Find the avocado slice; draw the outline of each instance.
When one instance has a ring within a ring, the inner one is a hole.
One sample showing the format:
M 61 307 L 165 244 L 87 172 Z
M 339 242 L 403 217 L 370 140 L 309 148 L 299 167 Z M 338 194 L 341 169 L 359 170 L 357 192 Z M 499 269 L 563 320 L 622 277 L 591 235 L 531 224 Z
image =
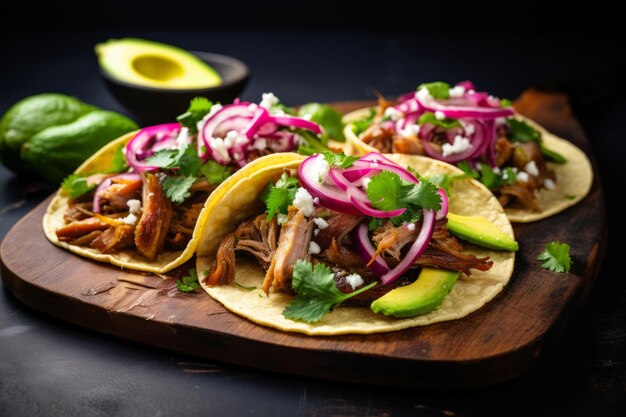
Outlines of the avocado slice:
M 460 238 L 483 247 L 499 250 L 513 251 L 517 251 L 519 247 L 517 242 L 484 217 L 464 216 L 448 213 L 447 218 L 447 227 L 450 232 Z
M 392 290 L 380 298 L 372 302 L 371 309 L 376 313 L 381 313 L 387 316 L 402 317 L 411 317 L 425 314 L 435 309 L 440 306 L 445 296 L 449 293 L 461 272 L 430 268 L 423 268 L 417 280 L 411 284 L 401 287 Z
M 112 39 L 96 45 L 95 49 L 101 69 L 114 78 L 130 83 L 150 87 L 174 89 L 189 89 L 215 87 L 223 82 L 216 70 L 194 55 L 187 51 L 170 45 L 136 38 L 125 38 L 123 39 Z

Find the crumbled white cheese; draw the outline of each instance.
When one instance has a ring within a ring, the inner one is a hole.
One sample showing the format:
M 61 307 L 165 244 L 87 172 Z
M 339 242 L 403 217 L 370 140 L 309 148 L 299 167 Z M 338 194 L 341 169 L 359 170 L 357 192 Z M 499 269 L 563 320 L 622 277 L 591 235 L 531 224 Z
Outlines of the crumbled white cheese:
M 296 133 L 294 133 L 294 143 L 297 147 L 305 142 L 304 138 Z
M 129 212 L 132 214 L 136 214 L 140 212 L 141 208 L 141 201 L 137 199 L 131 199 L 127 201 L 127 205 L 129 208 Z
M 308 249 L 309 254 L 315 255 L 320 253 L 321 252 L 321 248 L 320 247 L 316 242 L 312 241 L 309 244 L 309 251 Z
M 267 148 L 267 140 L 264 138 L 259 138 L 255 140 L 252 146 L 254 149 L 261 150 Z
M 317 228 L 313 230 L 315 231 L 313 232 L 316 237 L 319 233 L 320 231 L 320 229 Z
M 502 179 L 506 181 L 507 180 L 509 179 L 509 170 L 505 170 L 502 174 Z
M 468 91 L 468 94 L 474 94 L 477 92 L 475 90 L 471 89 Z
M 177 137 L 176 141 L 179 147 L 181 147 L 191 142 L 191 138 L 189 134 L 189 128 L 185 127 L 182 127 Z
M 233 157 L 235 160 L 239 160 L 241 156 L 239 153 L 235 152 L 234 154 L 233 152 Z
M 481 162 L 476 162 L 475 165 L 475 169 L 479 171 L 482 169 L 482 165 Z
M 529 174 L 534 176 L 538 176 L 539 175 L 539 171 L 535 162 L 531 160 L 525 165 L 524 170 Z
M 416 227 L 415 223 L 407 223 L 406 226 L 409 231 L 413 231 L 417 228 Z
M 316 217 L 318 218 L 314 218 L 313 221 L 317 226 L 318 228 L 322 230 L 328 227 L 329 226 L 328 222 L 324 219 L 320 217 Z
M 442 146 L 442 154 L 445 158 L 450 155 L 457 154 L 461 153 L 469 149 L 471 145 L 468 139 L 463 137 L 459 135 L 456 135 L 453 144 L 445 143 Z
M 512 171 L 516 174 L 518 173 L 518 168 L 516 167 L 512 167 Z
M 149 192 L 147 196 L 148 199 L 150 199 L 154 196 L 154 192 Z
M 161 172 L 159 173 L 156 174 L 156 175 L 159 180 L 160 183 L 162 183 L 167 179 L 167 175 L 165 173 Z
M 405 137 L 415 137 L 419 134 L 420 130 L 420 126 L 416 124 L 409 124 L 409 125 L 399 131 L 400 136 Z
M 269 110 L 272 106 L 278 104 L 280 100 L 271 92 L 267 92 L 269 93 L 263 93 L 262 95 L 262 99 L 259 105 Z
M 345 277 L 345 281 L 351 286 L 353 290 L 362 285 L 363 285 L 364 282 L 362 278 L 359 274 L 354 273 L 349 275 Z
M 544 187 L 549 190 L 551 190 L 555 189 L 556 186 L 554 181 L 552 179 L 547 178 L 544 182 Z
M 434 114 L 437 120 L 444 120 L 446 118 L 445 114 L 441 111 L 435 111 L 435 113 Z
M 523 171 L 519 171 L 516 176 L 517 180 L 524 182 L 527 182 L 529 179 L 529 174 Z
M 427 88 L 423 87 L 419 89 L 416 94 L 416 98 L 420 100 L 421 101 L 427 101 L 432 100 L 432 97 L 430 93 Z
M 367 190 L 368 186 L 371 181 L 371 178 L 366 177 L 362 179 L 361 178 L 361 183 L 364 190 Z
M 306 217 L 310 217 L 315 211 L 313 198 L 306 189 L 300 187 L 297 191 L 293 203 L 293 205 L 299 209 Z
M 286 114 L 283 109 L 278 108 L 280 109 L 275 109 L 272 113 L 273 115 L 278 116 L 285 116 Z
M 224 143 L 227 148 L 231 147 L 237 140 L 239 138 L 239 134 L 238 132 L 234 130 L 229 130 L 231 131 L 228 131 L 224 139 Z
M 313 163 L 313 167 L 318 176 L 318 181 L 321 183 L 325 181 L 328 174 L 330 168 L 329 164 L 324 155 L 320 154 L 315 159 L 312 163 Z
M 389 107 L 385 110 L 384 115 L 385 117 L 389 117 L 391 120 L 396 121 L 402 117 L 403 115 L 402 113 L 393 107 Z
M 456 86 L 454 87 L 449 89 L 449 94 L 451 98 L 455 98 L 462 97 L 465 92 L 465 88 L 462 86 Z
M 252 103 L 248 105 L 248 111 L 252 112 L 256 112 L 257 108 L 258 110 L 258 105 L 254 103 Z
M 239 135 L 235 141 L 235 145 L 241 145 L 245 144 L 249 142 L 249 139 L 244 135 Z
M 462 125 L 464 129 L 465 134 L 467 137 L 472 136 L 475 132 L 475 127 L 474 125 L 470 123 L 466 123 L 461 121 Z
M 313 201 L 315 205 L 319 205 L 320 203 L 320 201 L 318 197 L 315 197 L 313 200 Z
M 223 161 L 228 162 L 232 161 L 228 152 L 228 148 L 226 145 L 224 140 L 220 138 L 209 138 L 209 144 L 211 147 L 211 149 L 217 153 Z
M 492 171 L 496 174 L 499 174 L 497 175 L 501 174 L 501 170 L 500 168 L 496 166 L 497 167 L 493 167 Z
M 135 225 L 138 219 L 137 215 L 130 213 L 129 215 L 124 218 L 123 217 L 123 222 L 128 225 Z
M 500 117 L 495 119 L 495 125 L 498 126 L 506 125 L 507 123 L 507 118 L 503 117 Z
M 312 116 L 311 114 L 306 114 L 302 116 L 300 116 L 300 117 L 306 120 L 311 120 Z
M 279 213 L 277 216 L 277 223 L 280 225 L 284 224 L 288 219 L 288 215 L 287 214 Z

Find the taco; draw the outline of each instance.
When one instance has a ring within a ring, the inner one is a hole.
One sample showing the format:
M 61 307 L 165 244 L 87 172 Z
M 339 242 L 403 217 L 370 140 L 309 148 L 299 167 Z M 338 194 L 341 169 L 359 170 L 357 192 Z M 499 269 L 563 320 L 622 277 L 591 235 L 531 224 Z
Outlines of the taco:
M 468 178 L 449 180 L 463 172 L 449 164 L 420 156 L 368 154 L 360 158 L 328 153 L 305 158 L 299 155 L 259 169 L 224 192 L 219 204 L 210 205 L 209 218 L 197 249 L 197 272 L 202 288 L 229 310 L 259 324 L 283 330 L 315 335 L 386 332 L 460 318 L 478 309 L 497 295 L 507 283 L 513 271 L 516 244 L 511 225 L 497 199 L 479 182 Z M 447 177 L 446 190 L 435 186 Z
M 510 220 L 516 222 L 531 222 L 551 216 L 577 203 L 587 195 L 591 187 L 593 176 L 590 162 L 584 153 L 571 143 L 550 133 L 536 123 L 516 113 L 508 100 L 501 100 L 483 92 L 478 92 L 471 82 L 465 81 L 452 87 L 442 82 L 421 84 L 416 93 L 406 94 L 394 104 L 381 98 L 376 108 L 360 110 L 345 116 L 347 124 L 344 134 L 352 144 L 355 153 L 362 155 L 372 151 L 404 154 L 423 155 L 456 165 L 468 175 L 479 180 L 493 192 L 504 207 Z
M 322 130 L 319 125 L 309 120 L 286 113 L 286 109 L 273 94 L 267 93 L 259 104 L 238 101 L 228 105 L 213 104 L 204 98 L 194 99 L 188 111 L 178 118 L 179 122 L 148 127 L 126 135 L 107 145 L 82 164 L 75 173 L 66 178 L 50 204 L 43 219 L 43 228 L 48 239 L 54 244 L 85 257 L 135 270 L 163 273 L 187 261 L 194 253 L 201 231 L 208 219 L 208 197 L 213 194 L 216 205 L 224 189 L 229 188 L 246 175 L 245 165 L 254 160 L 254 170 L 281 160 L 280 153 L 268 162 L 263 156 L 296 150 L 299 146 L 321 146 Z

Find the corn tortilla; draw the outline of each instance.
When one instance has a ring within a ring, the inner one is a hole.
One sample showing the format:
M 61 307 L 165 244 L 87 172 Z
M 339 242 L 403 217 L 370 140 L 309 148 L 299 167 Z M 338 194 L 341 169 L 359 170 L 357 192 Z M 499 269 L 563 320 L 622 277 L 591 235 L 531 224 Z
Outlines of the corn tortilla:
M 593 179 L 593 171 L 589 160 L 583 151 L 570 142 L 551 133 L 535 122 L 520 115 L 515 115 L 539 131 L 547 148 L 557 152 L 566 158 L 567 162 L 563 164 L 559 164 L 547 161 L 548 167 L 554 171 L 557 178 L 554 190 L 540 189 L 536 195 L 538 204 L 542 211 L 536 212 L 522 208 L 505 208 L 507 215 L 512 222 L 525 223 L 537 221 L 554 215 L 580 202 L 590 191 Z M 344 133 L 347 141 L 352 144 L 352 149 L 356 155 L 363 155 L 369 152 L 378 152 L 377 149 L 365 143 L 354 134 L 350 122 L 364 117 L 369 113 L 369 108 L 352 112 L 344 116 L 344 120 L 347 124 Z
M 267 296 L 260 288 L 266 273 L 256 261 L 242 256 L 237 256 L 235 284 L 211 287 L 200 281 L 206 292 L 229 310 L 258 324 L 286 331 L 315 335 L 364 334 L 393 331 L 461 318 L 479 309 L 497 295 L 507 283 L 512 273 L 515 257 L 514 253 L 489 250 L 466 243 L 466 252 L 481 256 L 490 256 L 494 262 L 493 267 L 487 272 L 476 271 L 469 277 L 461 276 L 439 308 L 425 315 L 411 318 L 395 318 L 373 313 L 369 308 L 340 306 L 316 323 L 307 323 L 289 320 L 282 316 L 283 310 L 293 297 L 277 291 Z M 241 180 L 221 197 L 221 203 L 209 205 L 209 220 L 197 249 L 197 268 L 199 277 L 204 277 L 212 264 L 218 246 L 224 236 L 231 232 L 245 219 L 261 212 L 264 208 L 259 200 L 259 196 L 266 184 L 281 174 L 284 169 L 297 167 L 303 157 L 294 154 L 293 161 L 266 167 Z M 474 180 L 464 179 L 451 184 L 450 211 L 462 215 L 484 216 L 509 235 L 513 237 L 513 229 L 497 199 L 481 184 Z M 438 173 L 461 173 L 459 169 L 448 164 L 420 156 L 398 155 L 386 155 L 402 166 L 411 166 L 423 175 Z

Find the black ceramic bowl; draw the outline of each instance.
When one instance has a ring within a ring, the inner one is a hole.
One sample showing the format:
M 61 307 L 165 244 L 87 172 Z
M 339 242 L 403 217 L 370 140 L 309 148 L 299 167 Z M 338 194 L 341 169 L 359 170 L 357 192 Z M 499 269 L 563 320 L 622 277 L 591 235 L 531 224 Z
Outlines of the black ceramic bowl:
M 168 89 L 142 86 L 118 80 L 101 70 L 100 73 L 109 89 L 115 97 L 128 111 L 132 113 L 140 124 L 145 125 L 173 122 L 177 116 L 185 112 L 191 99 L 198 96 L 203 96 L 214 102 L 231 103 L 242 91 L 250 78 L 250 71 L 246 64 L 239 60 L 228 56 L 204 52 L 190 51 L 195 55 L 215 69 L 222 78 L 222 84 L 208 88 L 186 89 Z

